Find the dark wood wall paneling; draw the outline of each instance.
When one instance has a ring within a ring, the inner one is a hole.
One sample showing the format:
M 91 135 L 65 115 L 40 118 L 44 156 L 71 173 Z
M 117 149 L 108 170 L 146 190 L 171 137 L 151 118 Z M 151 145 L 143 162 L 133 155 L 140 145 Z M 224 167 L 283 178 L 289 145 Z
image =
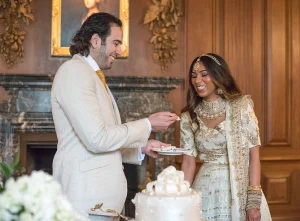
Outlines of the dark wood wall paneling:
M 273 220 L 300 220 L 300 195 L 298 190 L 300 182 L 300 89 L 300 29 L 300 0 L 213 0 L 209 1 L 201 0 L 186 0 L 187 50 L 187 68 L 195 57 L 207 52 L 214 52 L 223 56 L 228 63 L 235 78 L 245 94 L 250 94 L 254 100 L 256 114 L 259 120 L 262 142 L 261 154 L 262 168 L 262 182 L 264 191 L 270 206 Z
M 271 205 L 272 211 L 276 220 L 300 220 L 300 208 L 299 191 L 300 157 L 300 141 L 299 134 L 300 126 L 299 109 L 300 101 L 299 96 L 300 70 L 299 57 L 300 47 L 299 43 L 300 37 L 300 2 L 296 0 L 270 0 L 266 1 L 265 18 L 265 53 L 264 96 L 264 123 L 265 127 L 264 134 L 264 147 L 262 151 L 262 157 L 263 181 L 267 197 Z
M 151 33 L 149 30 L 149 25 L 143 25 L 144 16 L 148 7 L 148 5 L 153 4 L 152 1 L 144 0 L 135 1 L 129 0 L 130 6 L 130 36 L 129 57 L 126 59 L 118 59 L 114 64 L 112 69 L 106 72 L 107 75 L 112 76 L 148 76 L 181 77 L 184 70 L 184 65 L 182 65 L 182 61 L 184 58 L 184 19 L 182 16 L 179 27 L 178 40 L 179 45 L 176 58 L 176 62 L 165 72 L 161 71 L 160 66 L 153 63 L 152 59 L 153 45 L 148 43 L 151 37 Z M 54 75 L 61 64 L 70 58 L 66 57 L 51 57 L 51 20 L 52 0 L 45 0 L 41 1 L 33 1 L 32 5 L 33 5 L 35 17 L 35 21 L 28 26 L 20 22 L 27 33 L 24 45 L 25 53 L 24 62 L 19 64 L 12 69 L 8 69 L 2 59 L 0 59 L 0 73 Z

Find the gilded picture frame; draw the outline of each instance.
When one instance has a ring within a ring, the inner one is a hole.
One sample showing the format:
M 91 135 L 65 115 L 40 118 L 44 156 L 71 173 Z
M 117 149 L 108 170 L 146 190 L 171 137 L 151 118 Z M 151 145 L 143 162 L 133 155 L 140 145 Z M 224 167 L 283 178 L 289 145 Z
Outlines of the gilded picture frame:
M 51 56 L 71 56 L 69 50 L 69 46 L 71 42 L 71 38 L 75 35 L 76 31 L 80 28 L 81 20 L 74 28 L 70 25 L 63 24 L 66 17 L 74 23 L 74 18 L 80 16 L 77 16 L 79 10 L 75 8 L 82 7 L 84 0 L 77 1 L 71 0 L 52 0 L 52 25 L 51 48 Z M 108 0 L 103 1 L 108 4 L 106 8 L 113 8 L 119 15 L 119 17 L 123 24 L 123 35 L 122 54 L 119 58 L 127 58 L 129 55 L 129 0 L 115 0 L 115 3 L 111 0 L 107 3 Z M 119 9 L 114 7 L 119 4 Z M 110 13 L 109 10 L 104 12 Z M 72 1 L 70 5 L 68 1 Z M 70 15 L 67 13 L 73 13 Z M 116 14 L 115 12 L 111 14 Z M 66 33 L 68 35 L 66 38 Z

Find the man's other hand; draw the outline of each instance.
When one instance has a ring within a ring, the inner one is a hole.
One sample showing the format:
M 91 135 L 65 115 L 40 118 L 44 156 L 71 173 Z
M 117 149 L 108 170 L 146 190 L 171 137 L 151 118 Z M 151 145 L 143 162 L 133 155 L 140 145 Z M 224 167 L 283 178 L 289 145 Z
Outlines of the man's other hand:
M 178 117 L 175 113 L 167 112 L 159 112 L 154 114 L 153 114 L 148 117 L 149 122 L 150 121 L 152 129 L 152 131 L 156 132 L 159 131 L 166 130 L 169 126 L 170 125 L 175 122 L 178 118 Z
M 148 140 L 147 144 L 146 146 L 142 148 L 142 153 L 146 154 L 151 157 L 153 158 L 157 158 L 158 156 L 158 154 L 150 149 L 155 148 L 160 148 L 164 146 L 170 146 L 170 144 L 163 143 L 159 141 L 155 140 Z

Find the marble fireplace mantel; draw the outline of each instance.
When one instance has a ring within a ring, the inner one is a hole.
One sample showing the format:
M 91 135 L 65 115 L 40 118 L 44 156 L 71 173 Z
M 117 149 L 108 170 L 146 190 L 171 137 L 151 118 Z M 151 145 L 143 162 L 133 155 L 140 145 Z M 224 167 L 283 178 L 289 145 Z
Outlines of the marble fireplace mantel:
M 11 97 L 8 101 L 0 101 L 0 111 L 2 124 L 1 129 L 5 126 L 6 132 L 41 131 L 49 131 L 54 130 L 52 117 L 50 99 L 50 92 L 52 84 L 53 76 L 19 75 L 12 75 L 0 74 L 0 84 Z M 172 106 L 170 103 L 164 100 L 165 95 L 172 90 L 177 88 L 184 81 L 178 78 L 150 77 L 128 77 L 119 76 L 115 77 L 107 77 L 106 80 L 117 102 L 120 109 L 122 121 L 131 120 L 127 118 L 137 118 L 146 116 L 157 111 L 170 110 Z M 7 119 L 6 126 L 2 123 Z M 134 109 L 129 109 L 134 106 Z M 131 103 L 125 103 L 129 101 Z

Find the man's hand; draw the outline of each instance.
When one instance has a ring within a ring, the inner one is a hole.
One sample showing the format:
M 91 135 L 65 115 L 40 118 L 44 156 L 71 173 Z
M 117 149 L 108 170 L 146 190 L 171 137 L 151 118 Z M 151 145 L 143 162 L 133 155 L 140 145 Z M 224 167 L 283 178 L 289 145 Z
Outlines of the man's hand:
M 248 210 L 247 211 L 247 221 L 260 221 L 261 219 L 261 214 L 260 209 L 250 209 Z
M 151 157 L 156 158 L 158 157 L 158 154 L 150 149 L 155 148 L 160 148 L 164 146 L 170 146 L 170 144 L 163 143 L 159 141 L 155 140 L 148 140 L 147 144 L 146 146 L 142 148 L 142 153 L 146 154 Z
M 153 114 L 148 117 L 148 119 L 150 122 L 152 127 L 152 131 L 157 132 L 157 131 L 166 130 L 170 124 L 174 123 L 178 118 L 179 117 L 175 114 L 170 112 L 160 112 Z

